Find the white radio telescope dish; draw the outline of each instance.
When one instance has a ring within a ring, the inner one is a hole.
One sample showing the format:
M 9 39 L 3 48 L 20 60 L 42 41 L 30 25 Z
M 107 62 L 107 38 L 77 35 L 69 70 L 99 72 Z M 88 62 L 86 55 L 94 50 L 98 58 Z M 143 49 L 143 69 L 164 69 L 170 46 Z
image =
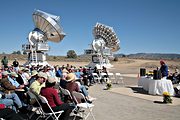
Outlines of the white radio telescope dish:
M 97 65 L 101 67 L 103 66 L 108 68 L 113 66 L 109 63 L 109 61 L 108 57 L 112 56 L 114 52 L 118 51 L 120 48 L 120 41 L 117 36 L 113 29 L 113 28 L 103 24 L 99 23 L 98 23 L 94 26 L 93 30 L 93 34 L 95 39 L 93 40 L 91 46 L 92 44 L 92 49 L 94 50 L 94 54 L 92 60 L 92 62 L 87 66 L 89 66 L 93 67 Z M 95 62 L 93 61 L 94 59 L 95 61 Z
M 65 33 L 62 30 L 62 29 L 58 23 L 60 19 L 60 17 L 58 16 L 52 15 L 39 10 L 36 10 L 33 14 L 33 20 L 36 27 L 37 30 L 37 28 L 43 32 L 45 37 L 47 37 L 47 40 L 54 42 L 59 42 L 65 37 Z
M 55 42 L 59 42 L 65 37 L 65 33 L 63 31 L 62 27 L 58 24 L 61 17 L 53 15 L 39 10 L 35 10 L 32 16 L 33 16 L 33 19 L 35 26 L 34 30 L 29 33 L 28 38 L 29 44 L 26 44 L 22 46 L 24 51 L 28 53 L 28 63 L 26 64 L 36 64 L 34 65 L 40 64 L 45 65 L 47 64 L 46 59 L 45 53 L 43 52 L 47 52 L 49 49 L 49 47 L 47 43 L 49 41 Z
M 113 28 L 100 23 L 97 23 L 94 28 L 93 31 L 93 33 L 95 40 L 92 42 L 96 41 L 94 42 L 99 42 L 103 40 L 105 42 L 101 44 L 104 45 L 101 47 L 105 47 L 109 48 L 112 52 L 115 52 L 119 50 L 120 48 L 120 42 L 115 32 L 114 32 Z M 94 49 L 94 46 L 93 47 Z

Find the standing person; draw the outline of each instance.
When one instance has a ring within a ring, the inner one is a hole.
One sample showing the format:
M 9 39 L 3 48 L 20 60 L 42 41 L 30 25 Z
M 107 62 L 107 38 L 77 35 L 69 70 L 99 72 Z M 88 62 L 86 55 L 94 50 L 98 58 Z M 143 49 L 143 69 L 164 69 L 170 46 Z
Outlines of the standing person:
M 13 62 L 13 66 L 15 71 L 18 72 L 19 66 L 19 61 L 18 63 L 17 58 L 15 58 Z
M 5 55 L 4 57 L 1 61 L 3 68 L 3 69 L 8 67 L 8 59 Z
M 161 67 L 160 68 L 162 78 L 163 77 L 167 78 L 168 76 L 168 67 L 164 61 L 162 59 L 160 62 Z

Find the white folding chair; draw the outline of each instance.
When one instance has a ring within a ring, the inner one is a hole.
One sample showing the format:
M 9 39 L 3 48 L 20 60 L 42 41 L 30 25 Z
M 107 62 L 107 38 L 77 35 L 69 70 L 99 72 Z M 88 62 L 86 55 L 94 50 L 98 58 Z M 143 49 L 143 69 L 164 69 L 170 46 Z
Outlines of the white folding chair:
M 47 100 L 44 96 L 39 95 L 38 97 L 40 98 L 41 102 L 47 105 L 50 110 L 50 112 L 45 112 L 42 108 L 43 112 L 43 116 L 46 116 L 46 119 L 44 120 L 46 120 L 51 117 L 54 119 L 52 120 L 58 120 L 60 116 L 64 111 L 63 110 L 56 112 L 53 111 Z
M 59 86 L 59 88 L 63 95 L 69 96 L 69 97 L 72 103 L 73 102 L 74 103 L 73 97 L 72 96 L 70 92 L 68 92 L 70 91 Z
M 108 73 L 108 76 L 112 83 L 116 83 L 115 79 L 116 81 L 116 79 L 114 75 L 114 73 Z
M 100 83 L 100 78 L 97 73 L 92 73 L 92 74 L 94 81 Z
M 34 112 L 28 116 L 30 118 L 30 120 L 35 113 L 37 114 L 41 114 L 40 115 L 37 119 L 41 116 L 43 109 L 42 111 L 42 107 L 38 99 L 36 94 L 30 90 L 27 91 L 27 95 L 29 95 L 30 99 L 30 105 L 34 106 L 33 107 L 32 111 Z M 33 105 L 37 103 L 39 105 Z
M 91 114 L 91 115 L 93 119 L 94 120 L 95 120 L 95 118 L 92 112 L 94 105 L 87 102 L 87 100 L 86 100 L 84 95 L 81 93 L 73 91 L 72 94 L 72 95 L 74 98 L 76 102 L 77 107 L 79 107 L 79 111 L 81 111 L 85 110 L 85 112 L 82 112 L 82 117 L 86 120 L 90 114 Z M 77 115 L 79 114 L 76 114 L 73 120 L 75 120 Z M 83 103 L 78 101 L 83 100 L 84 102 Z
M 107 82 L 109 79 L 107 74 L 103 72 L 100 73 L 100 77 L 102 81 L 103 82 Z
M 123 86 L 124 84 L 123 78 L 121 74 L 121 73 L 115 73 L 116 79 L 116 81 L 117 85 L 120 81 Z

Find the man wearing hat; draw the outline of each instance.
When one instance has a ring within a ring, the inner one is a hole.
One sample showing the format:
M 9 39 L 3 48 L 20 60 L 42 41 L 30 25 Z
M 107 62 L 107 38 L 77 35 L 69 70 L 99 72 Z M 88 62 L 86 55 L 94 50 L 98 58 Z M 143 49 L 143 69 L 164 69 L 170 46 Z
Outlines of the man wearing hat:
M 25 75 L 24 72 L 25 68 L 21 67 L 20 67 L 18 71 L 18 77 L 16 78 L 17 82 L 21 85 L 28 85 L 28 80 Z
M 9 82 L 10 81 L 12 85 L 16 86 L 16 88 L 21 88 L 19 89 L 24 88 L 24 85 L 20 85 L 16 80 L 16 78 L 19 76 L 15 73 L 17 72 L 11 72 L 9 77 L 8 78 Z
M 31 77 L 28 81 L 29 83 L 29 87 L 37 78 L 38 72 L 35 70 L 34 69 L 31 73 Z
M 66 89 L 67 89 L 72 93 L 74 91 L 79 92 L 80 90 L 80 89 L 77 83 L 75 83 L 75 79 L 76 77 L 74 73 L 69 73 L 68 75 L 67 73 L 66 81 L 67 81 L 66 85 Z
M 76 77 L 74 73 L 69 73 L 68 75 L 67 73 L 66 81 L 67 79 L 66 88 L 67 89 L 70 91 L 71 94 L 73 91 L 79 92 L 83 92 L 82 93 L 85 97 L 89 103 L 93 103 L 91 102 L 97 98 L 94 98 L 88 95 L 90 94 L 88 92 L 84 85 L 80 84 L 80 82 L 76 81 Z
M 1 87 L 0 88 L 0 92 L 4 94 L 5 94 L 5 98 L 12 99 L 16 105 L 19 107 L 17 108 L 22 108 L 22 104 L 20 99 L 16 93 L 15 92 L 16 86 L 13 86 L 9 80 L 8 81 L 8 77 L 9 73 L 6 71 L 5 70 L 2 74 L 2 79 L 0 81 Z
M 30 89 L 37 94 L 39 94 L 42 87 L 45 87 L 45 81 L 47 80 L 47 76 L 46 73 L 42 72 L 39 72 L 37 76 L 37 80 L 36 80 L 30 85 Z

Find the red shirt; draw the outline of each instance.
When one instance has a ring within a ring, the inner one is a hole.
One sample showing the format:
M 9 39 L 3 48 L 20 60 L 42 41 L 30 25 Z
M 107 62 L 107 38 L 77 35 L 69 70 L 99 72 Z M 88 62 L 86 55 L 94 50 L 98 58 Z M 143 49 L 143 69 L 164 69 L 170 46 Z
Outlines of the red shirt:
M 55 107 L 60 105 L 63 104 L 63 103 L 58 95 L 58 94 L 57 90 L 51 87 L 49 88 L 45 87 L 44 86 L 41 90 L 40 94 L 45 97 L 47 97 L 45 98 L 49 101 L 48 102 L 51 107 Z

